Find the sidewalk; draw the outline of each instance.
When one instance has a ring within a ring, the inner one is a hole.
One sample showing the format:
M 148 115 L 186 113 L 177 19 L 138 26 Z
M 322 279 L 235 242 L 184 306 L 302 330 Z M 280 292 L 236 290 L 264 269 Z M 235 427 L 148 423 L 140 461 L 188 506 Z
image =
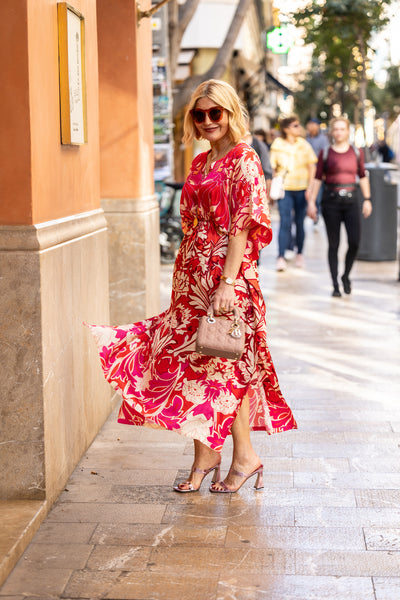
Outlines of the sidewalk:
M 187 476 L 192 460 L 192 442 L 174 433 L 117 425 L 115 410 L 74 472 L 68 484 L 0 592 L 0 600 L 67 599 L 202 600 L 400 600 L 400 364 L 398 263 L 357 262 L 352 275 L 354 294 L 332 299 L 326 256 L 326 242 L 322 223 L 315 233 L 308 222 L 304 270 L 296 269 L 292 261 L 285 273 L 275 273 L 276 239 L 261 255 L 260 277 L 266 300 L 269 344 L 282 389 L 298 421 L 299 430 L 268 436 L 260 431 L 252 434 L 254 445 L 263 461 L 265 491 L 255 493 L 249 483 L 235 495 L 210 495 L 207 483 L 198 494 L 176 494 L 171 485 Z M 162 267 L 162 305 L 167 307 L 171 267 Z M 223 473 L 229 468 L 230 439 L 223 454 Z

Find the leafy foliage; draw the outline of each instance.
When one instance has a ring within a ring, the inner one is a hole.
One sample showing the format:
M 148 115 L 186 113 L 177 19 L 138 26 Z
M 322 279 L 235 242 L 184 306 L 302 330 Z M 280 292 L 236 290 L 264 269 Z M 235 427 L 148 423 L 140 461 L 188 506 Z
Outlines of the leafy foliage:
M 314 58 L 312 70 L 302 83 L 304 90 L 298 94 L 297 107 L 300 113 L 307 99 L 307 91 L 316 87 L 320 91 L 322 82 L 322 94 L 318 93 L 314 100 L 313 110 L 320 116 L 321 112 L 331 116 L 333 105 L 338 104 L 342 110 L 357 122 L 362 115 L 363 107 L 367 94 L 367 73 L 369 58 L 372 53 L 369 42 L 374 32 L 381 30 L 387 23 L 386 9 L 392 0 L 312 0 L 306 7 L 291 15 L 296 25 L 304 29 L 306 43 L 314 45 Z

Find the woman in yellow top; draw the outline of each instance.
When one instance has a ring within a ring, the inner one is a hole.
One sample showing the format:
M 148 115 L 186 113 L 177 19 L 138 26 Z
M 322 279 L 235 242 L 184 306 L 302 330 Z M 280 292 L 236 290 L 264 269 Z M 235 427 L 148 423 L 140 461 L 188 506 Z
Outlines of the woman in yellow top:
M 317 158 L 311 146 L 301 135 L 302 131 L 298 117 L 294 115 L 280 120 L 281 137 L 274 140 L 271 146 L 270 153 L 271 164 L 275 175 L 284 175 L 284 186 L 285 192 L 284 197 L 277 201 L 280 217 L 280 226 L 278 238 L 279 251 L 276 269 L 283 272 L 286 268 L 286 262 L 284 256 L 285 251 L 289 246 L 291 238 L 292 211 L 294 211 L 296 230 L 296 245 L 297 249 L 296 266 L 302 268 L 304 264 L 302 252 L 304 243 L 304 224 L 310 185 L 314 177 Z

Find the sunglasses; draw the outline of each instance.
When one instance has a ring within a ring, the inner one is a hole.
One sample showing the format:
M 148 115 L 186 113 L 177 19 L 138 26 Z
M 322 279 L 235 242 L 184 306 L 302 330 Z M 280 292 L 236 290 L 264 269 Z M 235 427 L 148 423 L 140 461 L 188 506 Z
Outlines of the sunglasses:
M 222 119 L 223 115 L 223 108 L 218 106 L 207 109 L 192 109 L 190 112 L 194 122 L 199 124 L 204 122 L 207 114 L 211 122 L 218 122 Z

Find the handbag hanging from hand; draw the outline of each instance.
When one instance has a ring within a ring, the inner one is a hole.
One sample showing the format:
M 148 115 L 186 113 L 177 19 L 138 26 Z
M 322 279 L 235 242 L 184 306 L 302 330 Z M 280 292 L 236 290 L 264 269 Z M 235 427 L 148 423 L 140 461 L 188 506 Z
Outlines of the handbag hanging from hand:
M 284 176 L 282 175 L 278 175 L 272 178 L 269 196 L 271 200 L 278 200 L 284 197 L 285 192 L 284 185 Z
M 214 316 L 214 312 L 212 307 L 209 308 L 208 314 L 200 318 L 196 344 L 196 352 L 206 355 L 239 360 L 244 352 L 245 334 L 245 325 L 236 307 L 233 311 L 233 318 L 224 315 L 218 316 Z

